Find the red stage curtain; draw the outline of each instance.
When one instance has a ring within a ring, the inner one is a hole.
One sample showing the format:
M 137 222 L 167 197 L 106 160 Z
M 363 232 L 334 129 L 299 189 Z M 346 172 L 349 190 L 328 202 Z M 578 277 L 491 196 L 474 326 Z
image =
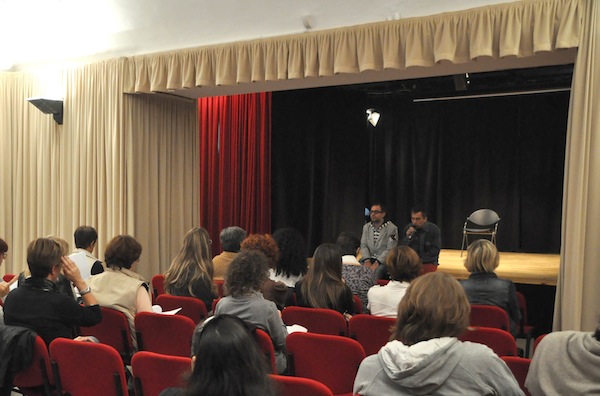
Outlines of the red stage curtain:
M 271 92 L 223 97 L 199 98 L 200 160 L 200 225 L 207 229 L 213 241 L 213 255 L 220 253 L 219 232 L 225 227 L 236 225 L 242 227 L 249 233 L 270 233 L 271 220 Z

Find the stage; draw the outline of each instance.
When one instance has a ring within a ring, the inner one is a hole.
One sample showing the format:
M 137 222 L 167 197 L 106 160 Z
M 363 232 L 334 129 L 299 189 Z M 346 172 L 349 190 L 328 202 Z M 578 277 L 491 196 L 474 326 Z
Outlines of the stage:
M 497 275 L 502 278 L 511 279 L 514 283 L 556 286 L 560 262 L 560 256 L 556 254 L 512 253 L 514 252 L 500 252 L 500 264 L 496 271 Z M 464 261 L 466 258 L 466 251 L 460 256 L 460 250 L 442 249 L 440 254 L 438 271 L 442 271 L 450 274 L 459 279 L 464 279 L 468 277 L 469 273 L 464 267 Z

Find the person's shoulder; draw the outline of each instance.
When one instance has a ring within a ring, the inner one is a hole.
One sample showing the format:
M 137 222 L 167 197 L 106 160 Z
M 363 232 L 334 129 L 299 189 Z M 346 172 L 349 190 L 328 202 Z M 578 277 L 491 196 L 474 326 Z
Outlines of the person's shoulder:
M 498 361 L 499 359 L 492 349 L 486 345 L 478 343 L 467 341 L 460 341 L 455 344 L 459 349 L 461 354 L 465 360 L 470 362 L 474 364 L 480 364 L 477 362 L 490 361 Z
M 182 396 L 185 394 L 183 389 L 182 388 L 178 388 L 172 387 L 171 388 L 167 388 L 160 392 L 159 396 Z
M 429 230 L 441 231 L 440 230 L 440 229 L 436 224 L 429 221 L 427 221 L 426 226 Z

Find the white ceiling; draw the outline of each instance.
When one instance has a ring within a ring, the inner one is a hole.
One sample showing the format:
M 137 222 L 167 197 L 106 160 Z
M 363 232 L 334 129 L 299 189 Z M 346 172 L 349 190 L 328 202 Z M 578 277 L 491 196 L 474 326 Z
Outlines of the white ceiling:
M 46 64 L 96 60 L 149 53 L 304 32 L 303 18 L 308 18 L 312 31 L 404 18 L 428 15 L 514 1 L 510 0 L 370 0 L 212 0 L 70 0 L 0 0 L 0 70 L 23 70 Z

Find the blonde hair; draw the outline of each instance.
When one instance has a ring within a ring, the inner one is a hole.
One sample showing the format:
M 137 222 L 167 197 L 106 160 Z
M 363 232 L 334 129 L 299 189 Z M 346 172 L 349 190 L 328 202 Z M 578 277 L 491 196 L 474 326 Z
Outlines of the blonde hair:
M 470 320 L 470 305 L 463 288 L 451 275 L 441 272 L 432 272 L 419 277 L 412 282 L 400 303 L 398 309 L 397 321 L 390 340 L 398 340 L 407 345 L 411 345 L 431 339 L 443 337 L 455 337 L 463 333 L 469 324 Z
M 210 290 L 214 292 L 213 277 L 214 272 L 209 234 L 204 228 L 198 227 L 192 229 L 185 235 L 182 248 L 173 260 L 168 270 L 165 275 L 165 292 L 170 293 L 176 289 L 187 288 L 191 296 L 195 296 L 193 289 L 194 284 L 200 281 Z M 191 280 L 189 275 L 191 272 Z
M 488 240 L 484 239 L 480 239 L 470 244 L 467 250 L 467 257 L 464 263 L 465 268 L 470 272 L 480 272 L 493 273 L 499 264 L 499 254 L 495 245 Z
M 62 255 L 64 256 L 68 255 L 70 250 L 69 243 L 64 239 L 56 236 L 50 235 L 46 237 L 56 242 L 60 245 L 62 251 Z

